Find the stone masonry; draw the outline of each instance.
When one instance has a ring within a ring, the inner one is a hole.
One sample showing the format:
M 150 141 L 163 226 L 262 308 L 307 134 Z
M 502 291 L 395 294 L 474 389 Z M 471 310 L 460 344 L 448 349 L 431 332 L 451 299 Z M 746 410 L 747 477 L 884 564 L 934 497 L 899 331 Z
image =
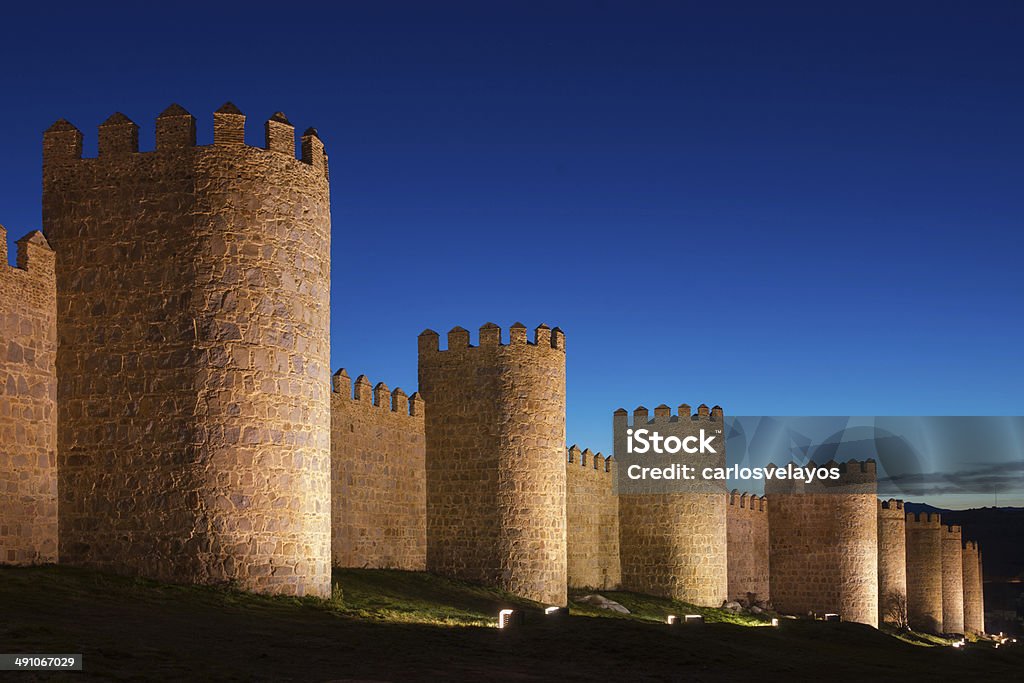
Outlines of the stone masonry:
M 728 591 L 727 534 L 727 494 L 723 481 L 720 492 L 666 492 L 628 493 L 621 490 L 619 497 L 622 582 L 624 589 L 676 599 L 698 605 L 719 607 L 726 600 Z M 626 453 L 628 428 L 645 426 L 666 437 L 673 436 L 681 439 L 696 435 L 703 429 L 713 433 L 722 430 L 723 413 L 719 406 L 711 409 L 702 404 L 694 414 L 687 404 L 680 405 L 676 416 L 666 404 L 655 408 L 654 420 L 650 420 L 647 409 L 641 406 L 634 411 L 632 426 L 624 409 L 617 410 L 613 417 L 615 454 Z M 696 455 L 704 466 L 720 466 L 725 460 L 724 439 L 718 455 Z
M 448 333 L 448 350 L 439 350 L 438 334 L 429 329 L 419 336 L 419 385 L 426 404 L 427 566 L 430 571 L 499 587 L 540 602 L 561 606 L 567 603 L 567 566 L 565 430 L 565 337 L 559 328 L 536 327 L 533 341 L 528 343 L 526 327 L 518 323 L 510 327 L 508 343 L 502 343 L 502 330 L 491 323 L 480 328 L 478 346 L 470 346 L 470 332 L 457 326 Z
M 424 403 L 416 392 L 409 396 L 399 388 L 390 391 L 382 381 L 374 387 L 363 374 L 356 379 L 354 390 L 345 369 L 340 369 L 333 377 L 333 392 L 331 398 L 331 450 L 332 556 L 334 567 L 385 568 L 423 571 L 426 567 L 426 503 Z
M 878 559 L 879 615 L 880 621 L 901 621 L 905 618 L 907 588 L 906 539 L 905 518 L 902 500 L 890 499 L 886 501 L 878 500 Z
M 245 115 L 228 103 L 214 114 L 214 144 L 196 146 L 194 117 L 173 105 L 156 120 L 156 150 L 139 152 L 137 124 L 116 113 L 99 127 L 98 158 L 82 158 L 82 134 L 67 121 L 58 121 L 44 135 L 43 228 L 57 255 L 58 351 L 58 452 L 61 499 L 60 552 L 63 562 L 164 580 L 203 583 L 231 581 L 248 590 L 271 593 L 325 596 L 330 595 L 330 457 L 329 342 L 330 213 L 326 155 L 314 129 L 302 135 L 301 159 L 296 158 L 294 129 L 282 113 L 265 122 L 265 149 L 244 144 Z
M 614 492 L 615 464 L 613 456 L 604 457 L 587 449 L 581 450 L 575 445 L 567 450 L 566 465 L 567 505 L 567 574 L 569 588 L 617 589 L 621 582 L 619 543 L 619 519 L 618 498 Z
M 27 564 L 56 562 L 58 557 L 57 444 L 57 397 L 56 362 L 57 342 L 54 255 L 42 234 L 34 231 L 17 242 L 17 268 L 8 266 L 6 230 L 0 225 L 0 555 L 0 564 Z
M 733 600 L 748 600 L 752 602 L 770 602 L 768 503 L 767 498 L 733 490 L 729 496 L 727 515 L 728 599 Z
M 943 608 L 942 529 L 940 515 L 927 513 L 907 513 L 906 518 L 906 554 L 908 583 L 907 606 L 910 627 L 917 630 L 935 633 L 943 633 Z
M 43 135 L 43 230 L 18 241 L 17 267 L 8 266 L 5 230 L 0 238 L 0 564 L 64 563 L 179 583 L 230 583 L 246 590 L 285 595 L 330 596 L 331 566 L 427 570 L 489 585 L 550 605 L 566 605 L 568 588 L 634 590 L 716 608 L 729 598 L 769 600 L 783 613 L 838 612 L 843 619 L 876 625 L 887 594 L 905 592 L 911 626 L 919 630 L 982 632 L 984 625 L 982 556 L 977 545 L 941 528 L 938 516 L 904 516 L 901 501 L 876 501 L 874 461 L 838 464 L 848 489 L 816 490 L 770 482 L 763 497 L 726 493 L 724 480 L 696 491 L 620 489 L 630 415 L 620 408 L 613 416 L 615 458 L 566 446 L 566 357 L 563 331 L 540 325 L 529 342 L 525 326 L 481 326 L 477 346 L 460 326 L 449 331 L 446 351 L 430 329 L 419 335 L 419 383 L 424 398 L 339 371 L 329 383 L 330 202 L 327 157 L 317 132 L 308 128 L 297 151 L 295 129 L 281 112 L 265 121 L 263 148 L 245 144 L 245 115 L 228 103 L 213 115 L 213 144 L 197 146 L 195 118 L 175 104 L 156 118 L 155 151 L 139 151 L 139 126 L 119 113 L 99 126 L 97 158 L 83 158 L 83 134 L 66 120 L 57 121 Z M 704 430 L 723 435 L 722 409 L 684 406 L 635 409 L 631 424 L 683 440 Z M 693 466 L 725 466 L 725 448 L 690 459 Z
M 979 544 L 978 549 L 978 586 L 977 591 L 980 608 L 982 628 L 984 628 L 985 613 L 984 606 L 985 599 L 984 596 L 984 567 L 983 554 Z
M 874 460 L 860 461 L 852 460 L 846 463 L 826 463 L 823 467 L 837 466 L 840 471 L 840 481 L 809 485 L 793 480 L 773 480 L 764 484 L 769 504 L 771 595 L 775 609 L 791 614 L 838 613 L 843 620 L 878 626 L 878 582 L 876 473 Z M 811 461 L 809 468 L 818 467 Z
M 941 544 L 943 628 L 944 633 L 962 634 L 965 632 L 964 623 L 964 593 L 963 572 L 962 533 L 961 526 L 943 526 Z
M 980 634 L 984 632 L 984 615 L 981 573 L 978 546 L 975 542 L 969 541 L 964 546 L 962 554 L 963 568 L 964 629 L 966 633 Z

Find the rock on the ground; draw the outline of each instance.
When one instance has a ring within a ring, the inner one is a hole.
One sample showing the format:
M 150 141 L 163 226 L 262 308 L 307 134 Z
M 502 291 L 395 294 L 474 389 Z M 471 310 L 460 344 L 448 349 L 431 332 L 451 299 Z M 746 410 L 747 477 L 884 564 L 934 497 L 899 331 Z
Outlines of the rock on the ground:
M 627 608 L 622 605 L 599 594 L 589 594 L 578 599 L 577 602 L 588 604 L 601 609 L 606 609 L 625 614 L 631 613 Z

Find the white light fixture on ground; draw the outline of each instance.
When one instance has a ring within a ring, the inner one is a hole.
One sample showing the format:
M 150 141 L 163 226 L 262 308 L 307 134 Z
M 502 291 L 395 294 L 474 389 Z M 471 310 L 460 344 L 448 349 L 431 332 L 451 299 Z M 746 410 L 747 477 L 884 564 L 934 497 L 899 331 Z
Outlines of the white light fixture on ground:
M 521 625 L 523 613 L 512 609 L 503 609 L 499 611 L 498 620 L 498 629 L 504 629 Z

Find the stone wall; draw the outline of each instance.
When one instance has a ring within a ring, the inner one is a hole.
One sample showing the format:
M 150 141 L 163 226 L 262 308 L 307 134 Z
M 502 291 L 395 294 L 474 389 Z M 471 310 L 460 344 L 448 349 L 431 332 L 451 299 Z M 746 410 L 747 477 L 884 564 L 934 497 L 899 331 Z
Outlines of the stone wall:
M 573 446 L 568 449 L 566 458 L 567 550 L 567 566 L 568 586 L 572 588 L 617 589 L 621 582 L 619 547 L 618 499 L 614 488 L 615 466 L 614 458 Z
M 907 581 L 907 598 L 909 625 L 915 630 L 937 633 L 943 633 L 943 575 L 942 528 L 940 515 L 927 513 L 909 513 L 906 517 L 906 535 Z
M 876 476 L 874 460 L 852 461 L 845 463 L 827 463 L 821 467 L 838 467 L 841 473 L 838 481 L 805 486 L 797 480 L 772 480 L 764 486 L 769 500 L 770 576 L 771 596 L 774 607 L 781 612 L 795 614 L 838 612 L 843 620 L 878 626 L 878 579 Z M 812 462 L 807 467 L 819 467 Z
M 281 113 L 266 121 L 266 149 L 244 145 L 244 116 L 231 104 L 214 114 L 214 144 L 196 147 L 194 118 L 178 106 L 169 107 L 156 121 L 156 151 L 138 152 L 138 126 L 118 113 L 99 127 L 98 158 L 82 158 L 82 134 L 64 120 L 44 133 L 43 227 L 57 255 L 59 412 L 60 552 L 64 562 L 163 580 L 195 583 L 233 581 L 247 590 L 286 594 L 330 595 L 330 465 L 329 304 L 330 226 L 328 179 L 322 142 L 311 128 L 302 137 L 302 159 L 295 159 L 295 132 Z
M 58 556 L 56 357 L 57 345 L 54 255 L 42 234 L 34 231 L 17 242 L 16 268 L 8 266 L 7 231 L 0 225 L 0 561 L 3 565 L 57 562 Z
M 428 407 L 425 421 L 427 485 L 427 568 L 432 571 L 502 588 L 515 594 L 553 605 L 566 605 L 567 565 L 565 431 L 565 337 L 558 328 L 536 327 L 533 342 L 528 342 L 526 327 L 517 323 L 510 328 L 508 344 L 503 344 L 501 328 L 489 323 L 480 329 L 479 346 L 470 346 L 469 332 L 458 326 L 448 333 L 448 350 L 439 350 L 438 333 L 428 330 L 419 336 L 419 386 Z
M 727 515 L 728 561 L 728 599 L 733 600 L 748 600 L 759 602 L 770 602 L 768 505 L 767 498 L 734 490 L 729 495 Z
M 979 582 L 980 586 L 978 590 L 979 597 L 982 627 L 982 632 L 985 632 L 985 622 L 986 618 L 985 614 L 984 577 L 984 568 L 983 553 L 978 545 L 978 566 Z
M 962 553 L 962 566 L 964 613 L 964 629 L 965 633 L 979 634 L 984 632 L 984 621 L 981 577 L 977 542 L 968 541 L 964 545 Z
M 728 591 L 727 534 L 727 494 L 723 480 L 720 492 L 685 492 L 619 493 L 621 570 L 623 589 L 676 599 L 698 605 L 719 607 L 726 600 Z M 677 417 L 666 404 L 656 407 L 653 421 L 649 420 L 647 408 L 639 407 L 633 413 L 633 426 L 644 426 L 666 437 L 673 436 L 682 439 L 699 434 L 700 430 L 722 431 L 723 410 L 702 405 L 693 414 L 688 404 L 679 405 Z M 626 411 L 620 408 L 613 416 L 614 446 L 617 460 L 622 467 L 620 455 L 627 452 L 627 429 L 631 428 Z M 725 460 L 724 439 L 721 453 L 714 455 L 678 456 L 676 462 L 713 467 L 720 466 Z
M 392 391 L 382 382 L 373 387 L 363 374 L 355 380 L 354 395 L 351 381 L 343 368 L 334 375 L 331 401 L 332 545 L 333 564 L 338 567 L 387 568 L 423 571 L 426 565 L 426 505 L 424 405 L 417 392 L 408 397 L 399 387 Z
M 962 535 L 961 526 L 953 526 L 943 527 L 942 534 L 942 595 L 943 617 L 943 633 L 964 634 L 964 609 Z
M 890 499 L 886 501 L 878 500 L 878 576 L 880 620 L 901 623 L 906 619 L 907 584 L 906 539 L 905 517 L 902 500 Z

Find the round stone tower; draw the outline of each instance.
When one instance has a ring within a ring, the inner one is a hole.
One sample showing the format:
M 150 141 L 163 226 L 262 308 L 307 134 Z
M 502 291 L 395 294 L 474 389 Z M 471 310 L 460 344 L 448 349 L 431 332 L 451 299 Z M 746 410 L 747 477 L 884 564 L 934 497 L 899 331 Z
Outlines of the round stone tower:
M 508 344 L 503 343 L 501 328 L 489 323 L 480 328 L 478 346 L 471 346 L 469 332 L 457 326 L 448 333 L 448 350 L 439 350 L 438 334 L 428 329 L 419 336 L 419 389 L 428 408 L 425 412 L 427 494 L 427 570 L 498 587 L 539 602 L 562 606 L 567 602 L 567 562 L 565 440 L 565 413 L 566 407 L 564 334 L 557 328 L 536 327 L 533 341 L 528 343 L 526 327 L 518 323 L 510 327 Z
M 723 410 L 717 406 L 711 409 L 702 404 L 694 414 L 688 404 L 679 405 L 677 416 L 663 403 L 655 408 L 653 420 L 644 406 L 634 409 L 632 425 L 626 410 L 620 409 L 613 414 L 614 447 L 619 475 L 620 547 L 622 584 L 624 589 L 671 598 L 702 606 L 720 607 L 728 595 L 727 529 L 728 495 L 725 480 L 688 482 L 680 480 L 636 481 L 629 478 L 630 466 L 655 465 L 661 469 L 675 465 L 695 467 L 698 472 L 707 467 L 723 467 L 725 463 L 725 440 L 723 436 Z M 699 444 L 702 435 L 713 440 L 714 453 L 632 454 L 627 446 L 629 437 L 643 428 L 665 439 L 692 440 Z
M 876 474 L 875 460 L 828 463 L 820 467 L 839 469 L 841 478 L 805 484 L 799 480 L 772 480 L 764 485 L 769 501 L 770 589 L 773 604 L 779 611 L 792 614 L 823 613 L 838 613 L 843 620 L 878 626 L 878 570 Z M 812 461 L 805 467 L 818 468 Z
M 962 553 L 963 569 L 964 615 L 964 628 L 966 633 L 980 634 L 984 632 L 982 585 L 980 573 L 979 552 L 977 543 L 969 541 L 964 544 Z
M 906 547 L 908 586 L 907 602 L 909 625 L 915 630 L 937 633 L 943 633 L 943 589 L 942 528 L 940 515 L 928 513 L 908 513 L 906 517 Z
M 156 119 L 156 150 L 139 153 L 137 124 L 117 113 L 99 127 L 98 158 L 82 158 L 82 133 L 62 120 L 44 134 L 43 224 L 57 254 L 59 415 L 60 545 L 62 562 L 166 580 L 204 583 L 230 581 L 246 589 L 269 593 L 325 596 L 330 594 L 329 312 L 330 224 L 326 155 L 314 129 L 302 135 L 301 160 L 295 157 L 295 130 L 280 112 L 265 123 L 265 148 L 244 144 L 244 115 L 228 103 L 214 114 L 214 144 L 197 147 L 194 117 L 175 104 Z
M 961 634 L 965 633 L 964 614 L 964 592 L 963 569 L 962 530 L 959 525 L 943 526 L 942 535 L 942 589 L 943 633 Z
M 878 500 L 878 576 L 880 620 L 901 623 L 905 622 L 907 586 L 906 546 L 905 518 L 902 500 L 890 499 L 886 501 Z

